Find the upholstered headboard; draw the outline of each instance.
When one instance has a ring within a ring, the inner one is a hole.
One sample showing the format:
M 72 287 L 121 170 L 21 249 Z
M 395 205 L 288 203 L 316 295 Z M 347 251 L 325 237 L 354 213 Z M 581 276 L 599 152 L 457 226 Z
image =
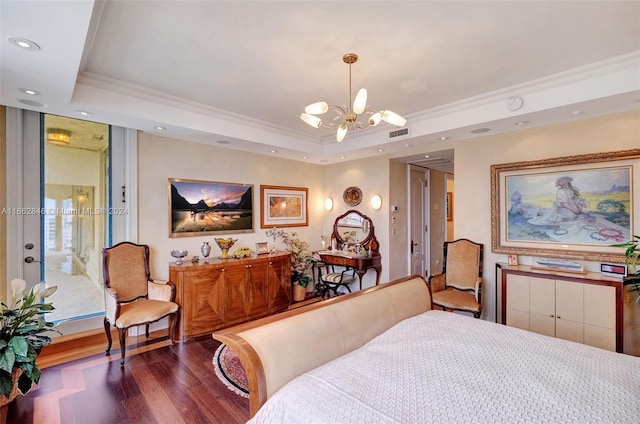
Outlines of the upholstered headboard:
M 226 344 L 237 353 L 247 373 L 250 396 L 251 417 L 269 397 L 290 380 L 329 361 L 356 349 L 402 320 L 430 310 L 432 306 L 430 290 L 424 278 L 415 275 L 347 295 L 312 304 L 249 323 L 215 332 L 212 337 Z

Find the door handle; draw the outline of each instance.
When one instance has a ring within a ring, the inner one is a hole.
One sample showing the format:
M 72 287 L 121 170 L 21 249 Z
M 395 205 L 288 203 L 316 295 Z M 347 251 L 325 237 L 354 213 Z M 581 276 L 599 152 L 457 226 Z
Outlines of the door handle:
M 418 244 L 419 243 L 415 243 L 413 242 L 415 241 L 411 240 L 411 247 L 410 251 L 412 255 L 414 252 L 414 246 L 417 246 Z
M 32 256 L 28 256 L 24 258 L 24 262 L 27 263 L 31 263 L 36 262 L 41 263 L 41 261 L 37 260 L 33 257 Z

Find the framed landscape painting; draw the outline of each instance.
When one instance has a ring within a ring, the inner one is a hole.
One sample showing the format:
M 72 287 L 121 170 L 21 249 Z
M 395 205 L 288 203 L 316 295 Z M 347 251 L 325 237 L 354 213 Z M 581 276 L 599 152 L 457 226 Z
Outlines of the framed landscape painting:
M 308 189 L 299 187 L 272 186 L 268 185 L 261 185 L 261 228 L 282 227 L 308 226 L 308 216 L 307 201 Z
M 631 240 L 640 212 L 640 188 L 634 184 L 634 174 L 640 165 L 640 149 L 495 165 L 491 166 L 492 216 L 492 252 L 501 253 L 556 257 L 581 260 L 624 262 L 624 251 L 610 245 Z
M 243 233 L 253 232 L 253 185 L 221 182 L 212 182 L 169 178 L 168 182 L 169 216 L 169 237 L 177 237 L 216 234 Z

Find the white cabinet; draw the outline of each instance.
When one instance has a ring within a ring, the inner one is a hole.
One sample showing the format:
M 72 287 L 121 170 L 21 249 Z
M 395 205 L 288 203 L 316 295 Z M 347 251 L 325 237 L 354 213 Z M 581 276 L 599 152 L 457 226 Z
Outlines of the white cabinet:
M 552 275 L 546 274 L 542 276 L 535 273 L 521 273 L 503 269 L 502 291 L 505 300 L 503 321 L 507 325 L 554 337 L 560 338 L 590 345 L 613 351 L 622 351 L 621 311 L 621 283 Z

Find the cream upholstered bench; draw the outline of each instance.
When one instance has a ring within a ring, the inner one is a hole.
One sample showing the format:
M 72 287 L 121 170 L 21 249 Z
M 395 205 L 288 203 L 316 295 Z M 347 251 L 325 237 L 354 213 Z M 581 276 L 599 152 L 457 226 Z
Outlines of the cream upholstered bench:
M 347 353 L 359 347 L 404 319 L 414 316 L 432 309 L 432 302 L 429 288 L 424 278 L 416 275 L 282 313 L 245 324 L 215 332 L 212 337 L 226 344 L 237 353 L 247 374 L 250 396 L 250 412 L 252 417 L 264 402 L 281 387 L 293 378 Z

